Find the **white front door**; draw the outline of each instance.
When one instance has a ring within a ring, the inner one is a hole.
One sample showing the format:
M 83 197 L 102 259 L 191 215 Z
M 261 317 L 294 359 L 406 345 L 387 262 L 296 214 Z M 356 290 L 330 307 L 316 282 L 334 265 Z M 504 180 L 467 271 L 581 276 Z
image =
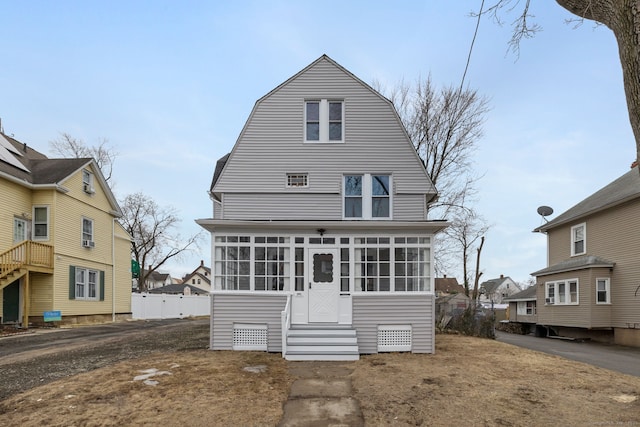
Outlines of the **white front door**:
M 322 248 L 318 249 L 309 249 L 308 258 L 308 267 L 307 271 L 309 284 L 308 293 L 309 297 L 308 301 L 309 305 L 309 322 L 338 322 L 338 308 L 340 269 L 340 265 L 338 257 L 338 249 L 329 249 Z

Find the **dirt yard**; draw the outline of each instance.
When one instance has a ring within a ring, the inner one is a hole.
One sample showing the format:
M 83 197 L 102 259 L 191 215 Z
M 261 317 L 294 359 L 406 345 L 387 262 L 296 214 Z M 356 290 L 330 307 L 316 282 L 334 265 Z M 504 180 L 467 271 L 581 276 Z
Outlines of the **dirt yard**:
M 353 364 L 352 380 L 355 398 L 359 400 L 367 425 L 484 426 L 607 426 L 611 425 L 640 426 L 640 378 L 621 374 L 490 340 L 450 335 L 438 335 L 436 355 L 388 354 L 365 356 Z M 206 349 L 154 354 L 143 358 L 126 361 L 50 383 L 0 401 L 0 426 L 105 426 L 109 425 L 218 426 L 277 426 L 291 384 L 295 379 L 287 370 L 288 363 L 277 354 L 246 352 L 213 352 Z M 266 365 L 265 372 L 244 369 Z

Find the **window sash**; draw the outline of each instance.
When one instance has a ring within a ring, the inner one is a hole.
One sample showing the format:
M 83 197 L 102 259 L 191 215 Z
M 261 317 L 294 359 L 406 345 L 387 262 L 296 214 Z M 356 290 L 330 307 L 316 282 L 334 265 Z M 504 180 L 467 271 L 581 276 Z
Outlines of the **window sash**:
M 85 218 L 83 218 L 82 227 L 82 240 L 93 241 L 93 220 Z
M 335 143 L 344 141 L 344 101 L 340 100 L 332 100 L 322 99 L 320 100 L 310 100 L 305 102 L 305 141 L 312 142 L 330 142 Z
M 33 236 L 34 240 L 45 240 L 49 238 L 49 220 L 48 207 L 34 207 L 33 218 Z
M 380 175 L 364 174 L 362 175 L 344 175 L 343 180 L 343 214 L 345 219 L 391 219 L 391 193 L 390 188 L 392 180 L 391 175 Z
M 607 278 L 597 278 L 596 281 L 596 304 L 610 304 L 610 280 Z
M 584 223 L 571 227 L 571 239 L 572 244 L 571 249 L 571 254 L 572 256 L 584 254 L 586 251 L 586 226 Z

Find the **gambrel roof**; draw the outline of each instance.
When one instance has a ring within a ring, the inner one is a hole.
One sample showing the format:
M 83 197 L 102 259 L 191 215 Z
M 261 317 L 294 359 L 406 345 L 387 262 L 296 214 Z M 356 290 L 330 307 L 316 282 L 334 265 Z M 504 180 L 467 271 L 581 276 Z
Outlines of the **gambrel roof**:
M 255 181 L 250 183 L 238 182 L 238 178 L 247 178 L 246 172 L 230 171 L 238 165 L 251 165 L 265 173 L 260 182 L 265 186 L 275 187 L 273 175 L 268 173 L 291 162 L 290 149 L 293 145 L 283 148 L 287 144 L 294 144 L 284 134 L 291 138 L 291 129 L 299 125 L 301 138 L 304 124 L 302 120 L 303 100 L 308 99 L 345 97 L 347 108 L 362 108 L 363 100 L 370 104 L 380 102 L 389 114 L 388 128 L 369 131 L 370 140 L 350 139 L 345 145 L 363 147 L 361 159 L 365 163 L 366 144 L 371 144 L 375 138 L 379 145 L 382 132 L 388 137 L 384 143 L 392 141 L 395 145 L 384 147 L 390 153 L 379 161 L 387 160 L 387 168 L 397 170 L 400 174 L 415 173 L 415 179 L 400 180 L 396 191 L 401 192 L 426 194 L 429 203 L 437 196 L 437 190 L 429 178 L 423 163 L 415 149 L 392 102 L 325 54 L 257 100 L 231 152 L 218 160 L 209 193 L 219 201 L 222 193 L 242 187 L 242 192 L 256 192 Z M 327 156 L 331 154 L 333 162 L 342 162 L 344 171 L 354 164 L 354 159 L 344 157 L 344 147 L 334 146 L 332 150 L 325 150 L 319 162 L 327 161 Z M 359 111 L 351 110 L 352 117 L 345 120 L 347 127 L 357 122 L 360 130 L 368 125 L 380 126 L 380 119 L 368 117 Z M 256 127 L 260 125 L 260 137 L 271 140 L 256 145 Z M 281 138 L 277 140 L 278 148 L 266 149 L 272 146 L 275 133 Z M 405 167 L 399 168 L 396 163 L 401 156 L 406 160 Z M 305 149 L 309 152 L 313 150 L 309 144 Z M 377 165 L 377 169 L 383 169 L 382 165 Z M 285 118 L 286 122 L 278 121 Z
M 637 166 L 634 166 L 631 170 L 566 211 L 557 217 L 545 224 L 535 229 L 534 232 L 543 232 L 569 222 L 574 221 L 600 211 L 608 209 L 629 201 L 640 197 L 640 174 Z

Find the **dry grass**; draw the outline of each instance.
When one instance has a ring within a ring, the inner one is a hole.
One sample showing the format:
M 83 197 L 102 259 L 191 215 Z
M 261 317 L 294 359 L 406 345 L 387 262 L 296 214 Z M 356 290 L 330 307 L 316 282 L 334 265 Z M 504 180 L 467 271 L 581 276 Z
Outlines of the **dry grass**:
M 360 402 L 367 425 L 490 426 L 525 426 L 640 425 L 640 378 L 626 375 L 484 339 L 438 334 L 436 355 L 388 354 L 365 356 L 353 365 L 352 379 L 355 396 Z M 287 372 L 287 363 L 277 354 L 197 350 L 153 356 L 124 362 L 38 387 L 0 402 L 0 425 L 41 426 L 161 425 L 166 426 L 272 426 L 278 423 L 293 377 Z M 133 379 L 143 371 L 152 368 L 171 373 L 150 378 L 159 382 L 155 387 Z M 265 373 L 246 372 L 243 367 L 266 365 Z

